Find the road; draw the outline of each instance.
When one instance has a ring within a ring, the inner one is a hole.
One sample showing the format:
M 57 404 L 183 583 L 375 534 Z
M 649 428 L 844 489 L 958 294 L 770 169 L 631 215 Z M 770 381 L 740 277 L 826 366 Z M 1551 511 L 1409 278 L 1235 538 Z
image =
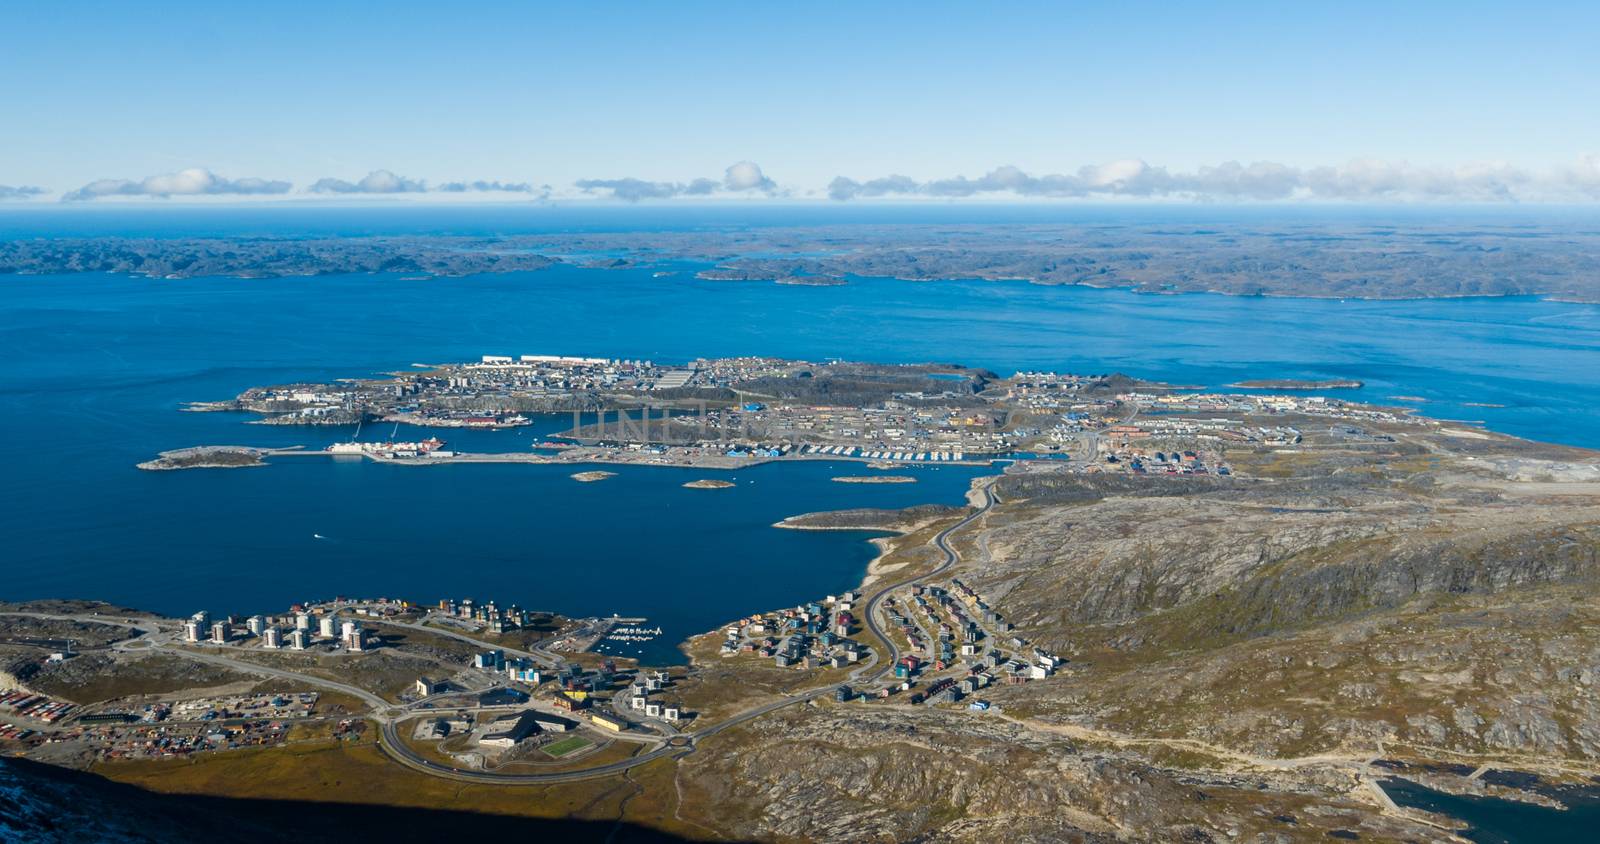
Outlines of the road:
M 374 716 L 383 719 L 389 711 L 397 707 L 377 696 L 358 687 L 319 677 L 267 666 L 257 663 L 219 655 L 199 652 L 189 649 L 174 649 L 161 645 L 152 645 L 153 649 L 190 659 L 229 668 L 240 672 L 292 680 L 337 691 L 355 696 L 374 708 Z
M 892 670 L 899 657 L 899 649 L 879 623 L 878 617 L 881 602 L 894 591 L 939 575 L 953 567 L 959 560 L 959 556 L 949 544 L 949 537 L 984 515 L 999 501 L 998 494 L 993 490 L 994 481 L 988 481 L 982 488 L 984 504 L 958 522 L 940 532 L 934 539 L 934 544 L 944 555 L 944 561 L 932 570 L 892 584 L 881 589 L 869 600 L 864 616 L 864 622 L 870 632 L 883 643 L 883 653 L 888 657 L 873 675 L 857 678 L 868 682 L 875 681 Z
M 429 626 L 422 622 L 402 622 L 394 620 L 384 619 L 375 623 L 413 629 L 435 635 L 439 635 L 463 641 L 488 650 L 499 650 L 507 654 L 528 658 L 547 668 L 560 668 L 563 662 L 559 657 L 534 647 L 526 651 L 501 645 L 487 643 L 443 626 Z M 424 621 L 433 614 L 430 610 Z
M 292 680 L 349 694 L 372 706 L 369 718 L 379 724 L 379 749 L 394 762 L 421 773 L 462 782 L 523 785 L 581 781 L 615 775 L 662 758 L 683 756 L 693 752 L 698 741 L 782 709 L 832 693 L 838 684 L 830 684 L 797 692 L 739 713 L 698 731 L 660 737 L 660 746 L 636 756 L 591 768 L 543 773 L 501 773 L 451 768 L 424 758 L 401 739 L 398 723 L 424 710 L 390 703 L 364 689 L 327 679 L 188 648 L 175 648 L 160 640 L 153 622 L 147 626 L 123 622 L 119 625 L 140 630 L 139 639 L 117 643 L 123 647 L 136 645 L 247 673 Z M 944 562 L 930 571 L 884 586 L 869 600 L 865 614 L 867 627 L 882 643 L 886 657 L 850 675 L 853 682 L 873 682 L 889 672 L 898 657 L 898 649 L 875 620 L 880 603 L 889 593 L 943 573 L 959 562 L 959 556 L 949 544 L 949 537 L 984 515 L 999 501 L 990 481 L 983 486 L 984 504 L 935 536 L 934 543 L 944 554 Z M 386 623 L 412 627 L 490 647 L 485 643 L 462 634 L 418 624 L 400 624 Z M 120 624 L 104 617 L 5 613 L 10 614 Z M 556 661 L 551 654 L 500 648 L 509 653 L 527 656 L 548 665 Z M 638 735 L 630 740 L 656 740 Z M 870 676 L 864 673 L 881 664 Z
M 744 711 L 705 728 L 676 736 L 660 747 L 637 756 L 593 768 L 564 772 L 509 774 L 455 769 L 426 760 L 402 741 L 395 721 L 383 722 L 383 751 L 397 762 L 420 772 L 464 782 L 512 784 L 530 784 L 571 782 L 614 775 L 665 757 L 680 757 L 693 752 L 698 741 L 785 708 L 830 694 L 837 688 L 837 684 L 829 684 L 788 695 Z M 865 615 L 868 628 L 882 642 L 888 657 L 874 673 L 868 675 L 852 674 L 852 681 L 872 682 L 890 671 L 897 658 L 897 648 L 877 623 L 875 617 L 880 600 L 893 591 L 942 574 L 959 562 L 959 555 L 949 544 L 950 536 L 972 524 L 1000 501 L 990 482 L 983 487 L 984 504 L 935 536 L 934 543 L 944 554 L 944 561 L 932 570 L 891 584 L 879 590 L 869 602 Z
M 664 757 L 685 755 L 693 750 L 692 744 L 678 744 L 664 743 L 655 749 L 627 759 L 595 767 L 569 771 L 532 773 L 501 773 L 459 769 L 435 763 L 421 756 L 401 739 L 396 720 L 382 721 L 380 747 L 387 756 L 398 763 L 421 773 L 462 782 L 504 784 L 544 784 L 579 781 L 613 775 Z

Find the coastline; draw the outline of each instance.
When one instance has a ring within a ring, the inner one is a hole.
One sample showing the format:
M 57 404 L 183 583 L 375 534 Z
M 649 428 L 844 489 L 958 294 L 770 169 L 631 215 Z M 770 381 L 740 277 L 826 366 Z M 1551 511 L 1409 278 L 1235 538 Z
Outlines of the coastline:
M 862 531 L 887 533 L 891 535 L 869 537 L 865 540 L 878 551 L 867 565 L 855 589 L 864 593 L 873 585 L 906 564 L 887 565 L 887 558 L 896 551 L 898 542 L 942 518 L 969 508 L 981 506 L 983 499 L 979 482 L 983 478 L 974 478 L 964 496 L 966 503 L 962 509 L 940 505 L 920 505 L 894 510 L 827 511 L 797 514 L 771 524 L 772 528 L 809 531 Z M 799 520 L 824 517 L 830 514 L 858 513 L 884 517 L 880 521 L 857 524 L 803 524 Z M 692 667 L 698 663 L 690 649 L 694 641 L 717 634 L 724 624 L 687 637 L 675 646 Z M 920 508 L 925 515 L 920 518 L 914 515 Z
M 159 452 L 155 458 L 135 464 L 137 469 L 155 472 L 194 469 L 234 469 L 260 467 L 268 465 L 262 458 L 267 450 L 243 446 L 199 446 Z
M 1243 292 L 1215 288 L 1173 289 L 1150 289 L 1141 282 L 1098 284 L 1089 281 L 1047 281 L 1028 276 L 986 277 L 963 274 L 940 274 L 914 278 L 900 275 L 851 273 L 840 281 L 825 283 L 799 283 L 778 278 L 706 279 L 703 280 L 764 283 L 790 287 L 829 287 L 849 284 L 852 280 L 921 283 L 954 282 L 1021 283 L 1043 287 L 1075 287 L 1101 291 L 1121 291 L 1136 295 L 1160 296 L 1213 295 L 1234 298 L 1266 298 L 1362 302 L 1408 302 L 1482 299 L 1486 300 L 1525 299 L 1583 306 L 1600 305 L 1600 295 L 1589 297 L 1562 292 L 1455 293 L 1378 295 L 1370 294 L 1341 294 L 1304 290 L 1290 292 L 1271 290 Z M 91 271 L 42 271 L 30 269 L 12 272 L 15 277 L 39 277 L 85 275 L 105 275 L 156 281 L 187 280 L 211 278 L 245 281 L 312 278 L 327 275 L 377 276 L 385 273 L 354 269 L 339 271 L 310 271 L 303 273 L 262 274 L 258 273 L 166 274 L 161 275 L 129 270 Z M 486 267 L 465 271 L 442 271 L 434 273 L 434 279 L 461 279 L 521 272 L 540 272 L 556 268 L 587 270 L 610 270 L 603 267 L 584 267 L 553 259 L 551 264 L 537 267 Z M 642 263 L 630 268 L 659 272 L 658 265 Z M 707 269 L 715 269 L 718 264 L 707 262 Z M 686 259 L 694 264 L 704 260 Z
M 588 465 L 620 465 L 696 469 L 719 472 L 735 471 L 776 462 L 808 461 L 852 462 L 870 464 L 884 461 L 858 456 L 790 453 L 779 457 L 750 455 L 731 457 L 721 454 L 694 454 L 695 459 L 674 459 L 657 455 L 645 457 L 623 452 L 605 453 L 582 451 L 583 446 L 572 446 L 556 455 L 533 452 L 453 452 L 447 456 L 425 457 L 395 457 L 369 452 L 332 452 L 322 449 L 308 449 L 302 446 L 281 447 L 227 446 L 192 446 L 159 453 L 158 458 L 171 454 L 209 449 L 255 452 L 259 458 L 276 457 L 319 457 L 339 459 L 362 459 L 384 464 L 410 466 L 433 466 L 459 464 L 516 463 L 536 465 L 562 465 L 576 468 Z M 886 463 L 887 467 L 909 469 L 921 466 L 993 467 L 994 459 L 985 460 L 915 461 L 893 461 Z M 845 483 L 888 484 L 915 482 L 914 478 L 899 481 L 869 476 L 862 480 L 840 481 Z M 170 469 L 207 468 L 198 465 L 161 467 Z
M 918 505 L 897 510 L 868 511 L 864 510 L 827 511 L 815 513 L 798 514 L 773 523 L 772 527 L 790 530 L 829 531 L 871 531 L 891 534 L 865 539 L 879 551 L 868 563 L 861 582 L 856 588 L 864 592 L 874 583 L 901 566 L 886 566 L 887 557 L 896 551 L 898 542 L 942 518 L 982 505 L 981 478 L 975 478 L 965 494 L 966 503 L 960 508 L 944 508 L 940 505 Z M 886 517 L 880 521 L 866 521 L 856 524 L 806 524 L 798 520 L 823 518 L 830 515 L 843 516 L 851 513 L 870 514 Z M 914 514 L 920 509 L 924 512 L 920 517 Z

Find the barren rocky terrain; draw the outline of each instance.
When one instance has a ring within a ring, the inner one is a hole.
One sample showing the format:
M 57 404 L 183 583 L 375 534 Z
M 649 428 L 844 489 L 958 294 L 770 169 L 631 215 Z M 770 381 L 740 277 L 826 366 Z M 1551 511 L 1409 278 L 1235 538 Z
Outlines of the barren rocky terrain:
M 937 225 L 838 225 L 709 229 L 686 232 L 593 232 L 493 237 L 406 236 L 331 238 L 55 238 L 0 241 L 0 274 L 111 272 L 175 278 L 214 276 L 270 277 L 379 272 L 447 276 L 542 269 L 559 263 L 609 269 L 664 266 L 675 260 L 711 265 L 697 272 L 702 279 L 836 285 L 857 278 L 1028 280 L 1037 283 L 1129 288 L 1150 293 L 1189 292 L 1378 299 L 1471 296 L 1542 295 L 1571 301 L 1600 302 L 1596 233 L 1580 226 L 1550 222 L 1533 225 L 1367 225 L 1285 220 L 1197 227 L 1125 224 Z
M 1387 808 L 1370 783 L 1396 768 L 1437 789 L 1538 801 L 1542 797 L 1463 776 L 1478 768 L 1535 772 L 1550 782 L 1587 780 L 1600 765 L 1600 496 L 1589 478 L 1594 456 L 1492 435 L 1431 427 L 1400 432 L 1380 451 L 1310 437 L 1298 448 L 1229 453 L 1239 476 L 1207 479 L 1028 473 L 1000 479 L 1001 504 L 958 540 L 963 559 L 956 573 L 1037 643 L 1070 657 L 1067 669 L 1047 679 L 986 690 L 994 709 L 982 714 L 917 707 L 810 707 L 741 730 L 737 747 L 690 757 L 684 771 L 722 811 L 738 806 L 736 831 L 757 838 L 839 838 L 850 828 L 887 839 L 913 832 L 930 840 L 989 840 L 998 833 L 1027 840 L 1304 840 L 1329 835 L 1384 840 L 1449 839 L 1449 820 Z M 884 524 L 840 513 L 817 522 Z

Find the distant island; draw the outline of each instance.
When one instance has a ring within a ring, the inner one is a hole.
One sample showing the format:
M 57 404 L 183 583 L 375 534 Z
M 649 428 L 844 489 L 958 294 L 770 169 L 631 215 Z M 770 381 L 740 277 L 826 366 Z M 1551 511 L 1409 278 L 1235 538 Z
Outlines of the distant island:
M 0 241 L 0 274 L 119 273 L 166 279 L 210 277 L 260 278 L 381 273 L 403 278 L 431 278 L 539 270 L 559 266 L 619 271 L 642 270 L 657 278 L 691 270 L 698 279 L 808 286 L 844 284 L 859 277 L 926 281 L 960 279 L 1114 288 L 1157 294 L 1199 293 L 1350 299 L 1540 296 L 1571 302 L 1600 303 L 1600 232 L 1562 223 L 1460 227 L 1418 224 L 1374 228 L 1333 221 L 1299 221 L 1268 225 L 1219 222 L 1197 230 L 1157 225 L 1082 225 L 990 224 L 832 225 L 675 231 L 620 231 L 489 236 L 243 237 L 68 237 Z
M 722 489 L 731 488 L 736 485 L 731 482 L 723 480 L 704 479 L 689 482 L 682 485 L 684 488 L 693 489 Z
M 1364 386 L 1363 382 L 1356 380 L 1308 380 L 1286 379 L 1257 379 L 1237 382 L 1227 385 L 1232 388 L 1252 389 L 1301 390 L 1358 389 Z
M 607 471 L 584 471 L 570 475 L 571 478 L 580 482 L 588 483 L 600 481 L 611 478 L 616 476 L 616 473 Z

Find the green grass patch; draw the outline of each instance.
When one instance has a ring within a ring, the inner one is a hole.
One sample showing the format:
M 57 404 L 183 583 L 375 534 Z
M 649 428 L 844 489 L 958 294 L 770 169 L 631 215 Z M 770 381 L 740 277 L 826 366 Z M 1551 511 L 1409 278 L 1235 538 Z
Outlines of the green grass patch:
M 593 743 L 583 737 L 573 736 L 552 743 L 542 748 L 543 752 L 554 758 L 561 758 L 591 747 Z

